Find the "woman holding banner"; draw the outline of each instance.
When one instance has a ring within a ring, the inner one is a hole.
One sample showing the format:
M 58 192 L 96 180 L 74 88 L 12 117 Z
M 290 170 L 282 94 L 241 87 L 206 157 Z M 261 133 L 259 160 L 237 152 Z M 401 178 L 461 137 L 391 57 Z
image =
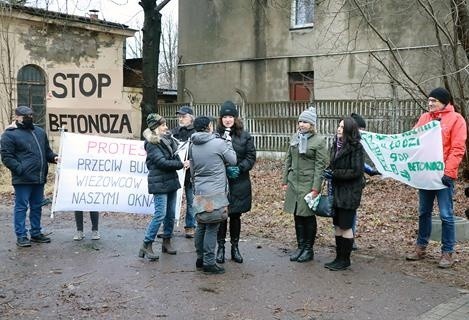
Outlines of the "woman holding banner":
M 148 169 L 148 192 L 154 195 L 154 204 L 155 210 L 154 215 L 147 228 L 142 246 L 139 251 L 139 257 L 143 258 L 146 257 L 151 260 L 155 260 L 160 257 L 153 252 L 152 246 L 160 226 L 164 220 L 171 232 L 174 226 L 177 190 L 181 187 L 177 174 L 177 170 L 184 168 L 189 168 L 189 160 L 182 162 L 180 158 L 176 153 L 177 147 L 177 143 L 172 137 L 166 124 L 166 120 L 158 114 L 153 113 L 148 115 L 146 120 L 148 128 L 142 133 L 145 139 L 144 146 L 147 153 L 146 161 L 146 165 Z M 171 245 L 171 238 L 163 235 L 162 253 L 176 254 L 176 250 Z
M 360 205 L 362 192 L 365 185 L 364 172 L 364 162 L 365 152 L 360 142 L 360 135 L 357 123 L 352 117 L 347 117 L 340 121 L 336 136 L 331 147 L 330 158 L 331 159 L 329 167 L 324 172 L 324 178 L 331 179 L 333 190 L 333 209 L 335 214 L 333 220 L 335 230 L 336 252 L 336 258 L 331 262 L 325 264 L 325 267 L 333 271 L 343 270 L 351 266 L 350 257 L 354 241 L 354 235 L 352 229 L 356 214 L 357 209 Z

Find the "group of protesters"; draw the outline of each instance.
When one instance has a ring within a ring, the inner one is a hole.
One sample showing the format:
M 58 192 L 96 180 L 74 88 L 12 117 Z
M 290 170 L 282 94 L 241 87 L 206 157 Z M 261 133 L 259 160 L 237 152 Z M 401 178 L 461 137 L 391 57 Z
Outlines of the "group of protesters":
M 177 112 L 179 126 L 170 131 L 167 126 L 165 118 L 155 113 L 149 114 L 146 120 L 148 128 L 144 132 L 145 141 L 144 146 L 147 153 L 146 162 L 148 170 L 148 192 L 154 195 L 155 212 L 148 226 L 139 253 L 139 257 L 157 260 L 160 256 L 153 251 L 152 245 L 162 224 L 163 226 L 163 237 L 162 253 L 177 254 L 171 243 L 176 209 L 176 192 L 182 187 L 177 174 L 177 170 L 185 169 L 186 178 L 184 182 L 186 201 L 186 215 L 185 236 L 194 239 L 197 254 L 196 267 L 207 273 L 219 274 L 224 272 L 224 268 L 218 265 L 225 262 L 225 240 L 229 224 L 231 243 L 231 260 L 242 264 L 243 259 L 239 250 L 239 243 L 241 227 L 241 215 L 251 209 L 252 198 L 250 172 L 256 162 L 256 150 L 252 136 L 244 128 L 235 105 L 230 101 L 226 101 L 221 106 L 215 128 L 212 118 L 205 116 L 194 117 L 192 108 L 183 105 Z M 181 159 L 177 152 L 179 142 L 190 140 L 188 159 Z M 218 249 L 215 257 L 215 250 L 218 242 Z M 195 234 L 193 229 L 196 224 Z
M 147 227 L 138 256 L 154 261 L 160 258 L 152 246 L 157 236 L 162 238 L 162 253 L 177 254 L 172 242 L 176 211 L 177 191 L 184 187 L 186 202 L 184 233 L 187 238 L 193 238 L 197 256 L 196 268 L 210 274 L 224 273 L 225 253 L 225 239 L 229 230 L 231 246 L 231 261 L 244 263 L 239 247 L 242 214 L 251 211 L 252 195 L 250 172 L 256 161 L 256 150 L 253 138 L 244 127 L 235 104 L 226 100 L 220 107 L 217 119 L 202 115 L 195 117 L 191 106 L 183 106 L 177 112 L 178 126 L 169 131 L 165 117 L 155 113 L 149 114 L 146 120 L 147 127 L 143 132 L 148 172 L 148 193 L 154 197 L 154 213 Z M 293 214 L 297 246 L 290 256 L 290 260 L 301 263 L 313 260 L 317 226 L 315 212 L 304 199 L 310 192 L 312 198 L 318 198 L 326 180 L 330 183 L 335 236 L 336 258 L 323 266 L 332 271 L 350 268 L 352 251 L 356 248 L 354 240 L 357 214 L 365 184 L 364 174 L 375 175 L 378 171 L 366 163 L 360 133 L 366 126 L 365 120 L 355 112 L 341 119 L 329 149 L 325 138 L 317 133 L 317 113 L 313 106 L 299 114 L 297 132 L 291 137 L 286 156 L 282 187 L 285 192 L 284 211 Z M 18 247 L 31 247 L 31 242 L 46 243 L 52 240 L 41 232 L 41 214 L 48 163 L 56 163 L 59 157 L 51 150 L 45 131 L 32 123 L 34 113 L 29 107 L 21 106 L 15 110 L 15 121 L 1 136 L 1 155 L 3 163 L 11 170 L 15 192 L 14 227 Z M 442 223 L 442 243 L 439 267 L 448 268 L 454 264 L 455 233 L 453 204 L 454 182 L 457 178 L 458 168 L 464 155 L 467 130 L 464 118 L 454 110 L 450 93 L 445 88 L 436 88 L 428 94 L 428 111 L 421 116 L 416 126 L 424 125 L 434 119 L 441 123 L 444 172 L 441 182 L 444 188 L 437 190 L 419 190 L 419 229 L 414 252 L 407 256 L 407 261 L 424 259 L 431 231 L 431 215 L 436 197 Z M 83 240 L 83 212 L 75 211 L 77 230 L 73 240 Z M 98 212 L 91 212 L 92 240 L 98 240 Z M 189 142 L 187 158 L 181 159 L 177 152 L 180 144 Z M 29 239 L 25 223 L 28 207 L 30 220 Z M 179 180 L 177 170 L 184 170 L 186 177 L 182 184 Z M 157 233 L 162 225 L 162 234 Z

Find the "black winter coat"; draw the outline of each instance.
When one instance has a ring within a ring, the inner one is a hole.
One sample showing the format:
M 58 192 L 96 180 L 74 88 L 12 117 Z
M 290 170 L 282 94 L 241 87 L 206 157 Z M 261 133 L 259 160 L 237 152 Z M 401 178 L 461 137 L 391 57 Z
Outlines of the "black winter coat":
M 331 161 L 330 168 L 333 172 L 332 179 L 332 183 L 334 191 L 334 202 L 333 200 L 334 207 L 345 209 L 357 209 L 359 206 L 361 201 L 362 191 L 365 185 L 364 172 L 364 162 L 365 152 L 360 142 L 353 144 L 344 144 L 336 156 L 337 145 L 335 141 L 334 142 L 331 151 Z
M 57 155 L 51 150 L 47 136 L 45 132 L 42 128 L 35 126 L 33 130 L 23 128 L 21 124 L 14 126 L 9 126 L 1 136 L 1 157 L 4 164 L 11 172 L 13 185 L 20 184 L 45 184 L 48 171 L 48 163 L 55 163 L 54 159 Z
M 146 165 L 149 171 L 148 176 L 148 190 L 149 194 L 158 194 L 169 193 L 178 190 L 181 186 L 179 182 L 178 176 L 176 171 L 184 167 L 178 155 L 175 152 L 177 148 L 177 143 L 170 137 L 161 138 L 157 135 L 146 129 L 143 134 L 145 138 L 144 146 L 147 153 L 146 161 Z
M 248 132 L 243 130 L 239 136 L 231 132 L 232 141 L 232 145 L 237 157 L 237 165 L 240 170 L 240 174 L 238 178 L 234 179 L 229 179 L 229 205 L 228 209 L 230 214 L 238 214 L 247 212 L 251 210 L 252 200 L 252 190 L 250 176 L 249 172 L 253 167 L 256 161 L 256 150 L 252 136 Z M 218 129 L 219 135 L 223 135 L 225 129 Z

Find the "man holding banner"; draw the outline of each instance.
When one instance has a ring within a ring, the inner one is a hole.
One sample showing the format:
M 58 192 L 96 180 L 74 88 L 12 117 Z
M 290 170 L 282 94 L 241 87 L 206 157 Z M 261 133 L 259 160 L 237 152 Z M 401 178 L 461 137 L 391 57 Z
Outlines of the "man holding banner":
M 182 143 L 189 143 L 190 137 L 195 131 L 193 124 L 194 119 L 193 112 L 192 108 L 188 106 L 182 106 L 176 113 L 178 120 L 178 126 L 172 129 L 171 132 L 174 138 L 178 139 Z M 185 224 L 184 229 L 186 238 L 193 238 L 195 233 L 196 221 L 194 211 L 192 206 L 193 204 L 193 189 L 191 179 L 190 171 L 188 170 L 185 174 L 184 187 L 184 191 L 186 200 Z
M 466 123 L 463 117 L 455 111 L 451 101 L 450 93 L 444 88 L 436 88 L 430 92 L 428 99 L 429 112 L 424 113 L 420 118 L 415 126 L 417 128 L 426 125 L 434 120 L 440 121 L 443 150 L 444 172 L 441 181 L 445 188 L 435 190 L 419 189 L 419 224 L 418 235 L 414 252 L 405 258 L 412 261 L 424 259 L 426 253 L 426 249 L 431 232 L 432 222 L 432 211 L 435 198 L 437 197 L 442 225 L 441 248 L 442 253 L 439 263 L 439 268 L 450 268 L 454 263 L 452 255 L 454 250 L 455 238 L 455 230 L 453 212 L 453 202 L 454 182 L 457 178 L 458 168 L 461 162 L 465 152 L 465 143 L 467 135 Z

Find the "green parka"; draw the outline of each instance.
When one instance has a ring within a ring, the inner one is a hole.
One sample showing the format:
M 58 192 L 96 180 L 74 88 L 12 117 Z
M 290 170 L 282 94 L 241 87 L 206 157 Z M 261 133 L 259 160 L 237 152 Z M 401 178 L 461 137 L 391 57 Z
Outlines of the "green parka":
M 306 154 L 299 154 L 299 148 L 297 142 L 298 133 L 291 138 L 285 162 L 285 168 L 283 178 L 283 184 L 287 184 L 287 188 L 284 206 L 284 211 L 294 214 L 296 206 L 296 215 L 301 216 L 310 216 L 314 215 L 304 199 L 305 195 L 314 189 L 320 192 L 322 180 L 322 174 L 324 170 L 329 162 L 329 153 L 325 138 L 316 134 L 314 134 L 308 138 L 307 149 Z

